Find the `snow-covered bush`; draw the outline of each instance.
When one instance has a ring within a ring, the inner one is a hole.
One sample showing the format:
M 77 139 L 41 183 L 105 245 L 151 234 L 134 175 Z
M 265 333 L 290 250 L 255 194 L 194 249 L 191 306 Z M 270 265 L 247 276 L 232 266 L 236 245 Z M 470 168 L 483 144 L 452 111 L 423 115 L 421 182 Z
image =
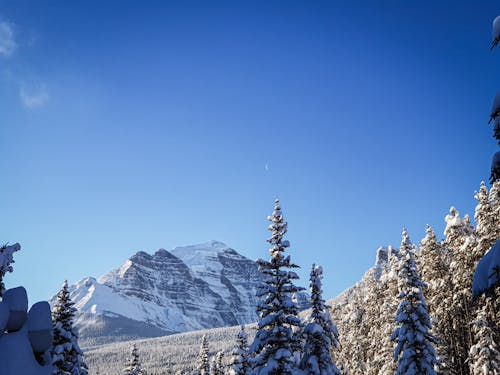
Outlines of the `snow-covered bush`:
M 5 290 L 3 279 L 6 273 L 12 272 L 13 253 L 20 250 L 19 244 L 0 247 L 0 295 L 1 299 L 0 304 L 0 375 L 52 375 L 51 357 L 49 352 L 52 342 L 52 325 L 50 307 L 48 302 L 39 302 L 34 304 L 28 312 L 28 300 L 26 290 L 22 287 Z

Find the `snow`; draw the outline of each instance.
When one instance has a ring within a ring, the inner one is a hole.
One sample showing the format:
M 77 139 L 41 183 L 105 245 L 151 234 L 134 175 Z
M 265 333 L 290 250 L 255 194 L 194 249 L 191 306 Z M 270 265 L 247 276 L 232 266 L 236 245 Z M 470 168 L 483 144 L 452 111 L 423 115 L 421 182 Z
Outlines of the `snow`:
M 17 242 L 16 244 L 10 246 L 6 246 L 0 249 L 0 271 L 8 272 L 12 272 L 12 268 L 9 264 L 14 263 L 13 258 L 13 253 L 20 250 L 20 246 Z
M 0 337 L 3 333 L 3 331 L 4 331 L 8 321 L 9 317 L 9 307 L 5 302 L 1 301 L 0 302 Z
M 476 268 L 473 278 L 472 292 L 474 296 L 477 296 L 489 289 L 500 284 L 500 238 L 490 249 L 479 262 Z
M 18 288 L 13 288 L 6 291 L 3 297 L 3 301 L 9 306 L 10 313 L 9 314 L 9 319 L 6 327 L 8 331 L 13 332 L 18 331 L 23 326 L 26 321 L 27 317 L 28 300 L 26 290 L 22 287 L 16 287 Z
M 34 304 L 30 309 L 28 316 L 28 328 L 30 331 L 37 330 L 44 330 L 52 328 L 52 323 L 50 306 L 47 301 L 42 301 Z
M 50 365 L 42 366 L 35 360 L 28 336 L 28 332 L 27 325 L 17 332 L 5 334 L 0 337 L 0 363 L 2 364 L 1 375 L 47 375 L 52 374 L 52 368 Z
M 157 324 L 162 325 L 165 320 L 165 307 L 162 307 L 152 302 L 144 301 L 134 297 L 125 297 L 116 293 L 111 287 L 101 284 L 92 278 L 88 278 L 79 281 L 72 289 L 72 298 L 75 302 L 75 307 L 80 313 L 101 314 L 112 317 L 116 317 L 118 311 L 121 316 L 140 321 L 145 321 L 154 320 Z M 183 317 L 179 314 L 174 313 L 176 310 L 174 306 L 169 306 L 173 309 L 167 320 L 175 327 L 183 326 Z M 78 324 L 81 319 L 77 319 Z
M 202 321 L 188 316 L 175 304 L 175 300 L 170 299 L 160 294 L 156 289 L 150 291 L 153 295 L 152 300 L 144 300 L 133 294 L 124 295 L 116 291 L 124 289 L 120 286 L 123 281 L 124 272 L 131 267 L 132 262 L 128 260 L 118 269 L 112 271 L 108 274 L 101 277 L 98 281 L 94 278 L 88 278 L 78 281 L 71 289 L 71 296 L 79 313 L 76 323 L 81 327 L 94 325 L 95 320 L 90 316 L 104 315 L 108 317 L 117 317 L 121 316 L 138 321 L 153 324 L 168 331 L 181 332 L 205 328 Z M 212 305 L 202 297 L 199 301 L 200 305 L 207 306 Z
M 222 266 L 217 260 L 219 252 L 229 249 L 229 247 L 221 242 L 214 241 L 210 241 L 203 244 L 175 248 L 170 252 L 180 259 L 196 274 L 202 275 L 209 272 L 220 273 Z M 220 283 L 213 283 L 217 285 Z
M 45 300 L 34 304 L 31 308 L 28 315 L 28 334 L 32 347 L 35 352 L 46 352 L 51 346 L 53 337 L 52 324 L 50 305 Z

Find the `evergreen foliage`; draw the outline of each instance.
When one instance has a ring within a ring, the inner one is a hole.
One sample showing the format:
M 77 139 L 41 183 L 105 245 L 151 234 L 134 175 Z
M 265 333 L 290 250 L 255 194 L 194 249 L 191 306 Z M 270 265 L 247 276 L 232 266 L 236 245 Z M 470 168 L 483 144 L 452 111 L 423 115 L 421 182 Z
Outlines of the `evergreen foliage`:
M 453 346 L 452 334 L 453 336 L 452 320 L 449 309 L 452 303 L 450 266 L 448 264 L 444 246 L 438 241 L 434 231 L 430 226 L 427 226 L 425 238 L 420 241 L 420 248 L 419 263 L 421 271 L 422 279 L 426 285 L 424 289 L 424 295 L 429 307 L 429 313 L 431 317 L 432 329 L 432 333 L 436 340 L 436 350 L 438 354 L 440 373 L 444 375 L 448 373 L 449 360 L 448 356 Z
M 230 369 L 229 371 L 230 375 L 246 375 L 250 369 L 248 354 L 248 341 L 244 326 L 242 325 L 240 330 L 237 336 L 237 346 L 233 349 L 231 354 L 232 356 Z
M 139 354 L 137 346 L 133 343 L 131 350 L 130 357 L 127 358 L 127 362 L 126 366 L 123 370 L 123 374 L 126 375 L 146 375 L 144 371 L 141 368 L 141 363 L 139 358 Z
M 312 311 L 310 321 L 304 328 L 304 333 L 305 341 L 301 366 L 308 374 L 327 375 L 340 375 L 340 372 L 333 361 L 331 351 L 339 346 L 337 329 L 333 323 L 327 307 L 322 297 L 322 283 L 323 271 L 321 266 L 317 266 L 313 264 L 310 276 L 310 299 Z
M 224 354 L 222 351 L 218 351 L 212 360 L 212 364 L 210 372 L 210 375 L 224 375 L 225 373 L 224 369 L 225 367 L 223 362 Z
M 13 253 L 20 250 L 20 245 L 16 243 L 16 244 L 9 246 L 6 244 L 0 246 L 0 299 L 5 291 L 5 286 L 3 280 L 5 274 L 13 271 L 12 262 L 14 264 Z
M 479 237 L 478 253 L 477 256 L 481 258 L 485 253 L 497 240 L 495 226 L 495 219 L 493 209 L 493 205 L 490 199 L 488 190 L 484 182 L 481 182 L 479 191 L 475 193 L 475 198 L 478 202 L 477 206 L 476 206 L 474 218 L 476 223 L 476 232 Z
M 494 325 L 492 321 L 492 317 L 494 313 L 492 307 L 493 303 L 491 297 L 487 297 L 483 296 L 476 317 L 473 322 L 473 331 L 475 344 L 470 349 L 470 370 L 472 375 L 500 375 L 500 352 L 495 338 Z
M 303 289 L 294 285 L 292 281 L 298 279 L 298 275 L 290 269 L 299 267 L 292 263 L 289 255 L 285 255 L 285 251 L 290 245 L 288 241 L 283 239 L 287 231 L 287 224 L 284 220 L 278 199 L 276 199 L 273 213 L 267 218 L 271 223 L 268 228 L 272 232 L 272 236 L 267 240 L 271 245 L 269 251 L 272 258 L 268 261 L 260 259 L 257 262 L 264 279 L 262 285 L 258 288 L 257 296 L 260 300 L 257 307 L 258 321 L 258 330 L 250 349 L 252 357 L 252 368 L 254 374 L 266 374 L 287 375 L 292 374 L 297 367 L 297 356 L 301 350 L 301 339 L 302 323 L 298 316 L 298 305 L 293 299 L 293 294 Z
M 197 373 L 199 375 L 209 375 L 210 373 L 209 351 L 206 335 L 204 335 L 201 340 L 199 356 L 198 358 Z
M 396 375 L 433 375 L 437 374 L 434 368 L 437 363 L 435 350 L 432 344 L 435 340 L 430 333 L 431 324 L 427 309 L 427 305 L 422 290 L 425 285 L 421 280 L 416 265 L 414 253 L 415 249 L 408 236 L 405 228 L 402 235 L 402 242 L 400 250 L 401 258 L 399 266 L 399 281 L 398 285 L 400 293 L 398 297 L 401 301 L 395 318 L 398 325 L 392 336 L 397 344 L 394 354 L 394 359 L 397 363 Z
M 53 375 L 88 375 L 88 368 L 83 358 L 83 354 L 78 344 L 78 337 L 73 327 L 73 321 L 76 310 L 70 296 L 68 288 L 67 281 L 65 280 L 60 291 L 57 296 L 57 301 L 52 312 L 52 317 L 54 333 L 52 353 L 52 359 L 54 371 Z

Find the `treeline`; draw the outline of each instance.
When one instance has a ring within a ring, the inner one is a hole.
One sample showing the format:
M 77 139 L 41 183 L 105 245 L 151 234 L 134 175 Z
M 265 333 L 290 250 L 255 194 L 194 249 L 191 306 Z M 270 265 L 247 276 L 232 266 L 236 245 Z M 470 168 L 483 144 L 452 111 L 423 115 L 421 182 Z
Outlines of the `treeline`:
M 477 203 L 474 216 L 476 227 L 468 215 L 461 217 L 453 206 L 446 218 L 445 239 L 439 240 L 431 227 L 427 227 L 426 234 L 415 251 L 418 270 L 425 284 L 423 291 L 432 323 L 431 333 L 434 337 L 438 363 L 437 373 L 449 375 L 500 375 L 500 359 L 498 349 L 500 333 L 499 288 L 487 294 L 472 298 L 472 278 L 478 262 L 500 237 L 500 181 L 495 181 L 490 192 L 483 182 L 475 196 Z M 401 255 L 397 249 L 388 249 L 388 259 L 380 273 L 368 274 L 362 284 L 353 288 L 347 296 L 334 307 L 333 315 L 339 329 L 340 350 L 333 353 L 338 365 L 346 375 L 394 375 L 397 368 L 394 358 L 395 343 L 391 339 L 391 334 L 397 327 L 395 319 L 398 303 L 398 280 L 398 267 Z

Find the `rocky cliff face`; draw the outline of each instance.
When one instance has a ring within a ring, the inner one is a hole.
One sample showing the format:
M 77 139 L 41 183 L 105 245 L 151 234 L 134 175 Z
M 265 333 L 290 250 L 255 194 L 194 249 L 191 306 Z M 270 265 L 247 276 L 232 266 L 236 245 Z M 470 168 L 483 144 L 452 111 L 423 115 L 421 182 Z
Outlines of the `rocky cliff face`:
M 98 279 L 88 278 L 79 281 L 70 288 L 72 298 L 78 311 L 76 323 L 80 333 L 81 341 L 84 346 L 127 339 L 157 336 L 200 329 L 246 324 L 258 320 L 255 311 L 256 302 L 255 291 L 262 278 L 255 262 L 241 255 L 223 243 L 214 241 L 203 244 L 176 248 L 171 251 L 161 249 L 152 255 L 142 252 L 136 253 L 121 266 Z M 306 295 L 299 295 L 299 301 L 303 303 L 306 299 Z

